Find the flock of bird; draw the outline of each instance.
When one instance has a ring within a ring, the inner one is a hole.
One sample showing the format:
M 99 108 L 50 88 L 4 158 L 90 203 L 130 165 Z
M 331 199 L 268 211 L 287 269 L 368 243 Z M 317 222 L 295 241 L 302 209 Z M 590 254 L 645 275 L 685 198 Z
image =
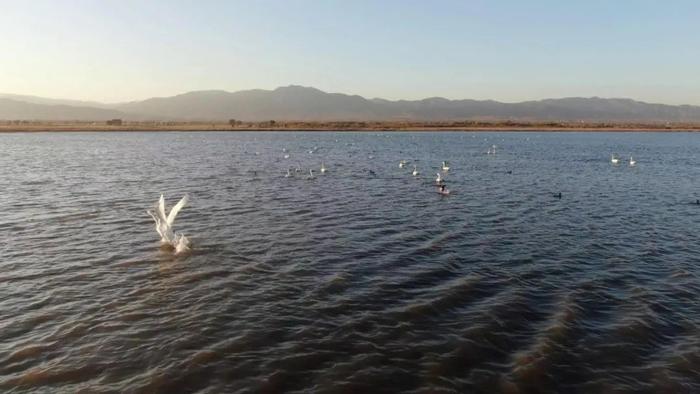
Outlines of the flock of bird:
M 438 193 L 444 195 L 449 195 L 450 191 L 446 187 L 442 172 L 438 172 L 435 181 L 438 188 Z M 443 173 L 447 173 L 450 169 L 447 161 L 443 161 L 440 168 Z M 420 173 L 417 168 L 417 165 L 414 165 L 413 170 L 410 174 L 415 177 L 421 174 Z M 399 168 L 404 168 L 408 162 L 406 160 L 400 160 L 399 163 Z
M 613 154 L 611 156 L 611 163 L 616 165 L 620 163 L 620 159 Z M 631 166 L 635 166 L 636 164 L 636 160 L 631 156 L 630 155 L 629 161 L 629 165 Z
M 161 194 L 160 198 L 156 204 L 152 209 L 147 210 L 148 215 L 152 217 L 155 223 L 155 228 L 161 239 L 161 246 L 166 249 L 174 251 L 175 255 L 190 251 L 191 244 L 188 238 L 183 234 L 174 232 L 173 228 L 174 220 L 181 209 L 185 207 L 189 199 L 188 195 L 183 196 L 179 202 L 171 208 L 166 215 L 165 197 Z M 438 188 L 438 193 L 442 195 L 449 195 L 450 191 L 446 187 L 442 172 L 438 172 L 435 183 Z M 288 168 L 284 177 L 289 178 L 294 177 L 304 171 L 300 168 Z M 443 161 L 440 168 L 443 173 L 447 173 L 450 169 L 449 165 L 447 161 Z M 309 180 L 315 179 L 314 169 L 309 169 L 308 175 L 304 178 Z M 322 161 L 320 169 L 320 174 L 325 174 L 328 170 Z M 411 175 L 415 177 L 420 174 L 415 164 Z M 488 149 L 488 154 L 496 154 L 495 145 Z M 399 162 L 399 168 L 404 168 L 407 163 L 406 159 Z M 289 159 L 290 156 L 286 148 L 283 150 L 285 159 Z M 309 153 L 314 153 L 317 148 L 313 148 Z
M 295 174 L 304 172 L 299 168 L 295 168 L 295 169 L 288 168 L 286 174 L 285 173 L 285 178 L 290 178 L 295 176 Z M 307 180 L 315 179 L 314 171 L 313 169 L 309 169 L 309 173 L 306 177 Z M 328 170 L 322 162 L 320 170 L 321 174 L 325 174 Z M 285 158 L 289 157 L 285 154 Z
M 189 252 L 191 244 L 188 238 L 183 234 L 173 232 L 173 226 L 174 220 L 181 209 L 185 207 L 189 199 L 187 194 L 166 214 L 165 200 L 162 194 L 154 207 L 146 212 L 154 219 L 157 233 L 160 235 L 162 246 L 168 249 L 173 250 L 175 254 Z M 436 173 L 435 184 L 438 188 L 438 193 L 442 195 L 449 195 L 450 191 L 446 187 L 445 179 L 444 178 L 450 169 L 448 161 L 442 161 L 440 168 L 441 171 Z M 287 178 L 295 177 L 297 173 L 304 173 L 300 168 L 293 169 L 289 168 L 284 176 Z M 611 156 L 611 162 L 614 166 L 620 164 L 620 158 L 613 154 Z M 496 155 L 496 146 L 493 145 L 485 152 L 489 155 Z M 309 169 L 308 175 L 304 179 L 315 179 L 314 169 Z M 416 164 L 411 173 L 415 178 L 420 175 Z M 320 169 L 320 174 L 325 174 L 328 170 L 322 161 Z M 408 163 L 406 160 L 399 160 L 399 168 L 405 168 Z M 629 161 L 629 166 L 635 166 L 637 162 L 631 155 Z M 283 149 L 285 160 L 290 157 L 286 149 Z M 554 197 L 561 198 L 561 192 Z M 700 205 L 700 200 L 695 202 Z M 313 149 L 310 153 L 314 152 L 316 148 Z

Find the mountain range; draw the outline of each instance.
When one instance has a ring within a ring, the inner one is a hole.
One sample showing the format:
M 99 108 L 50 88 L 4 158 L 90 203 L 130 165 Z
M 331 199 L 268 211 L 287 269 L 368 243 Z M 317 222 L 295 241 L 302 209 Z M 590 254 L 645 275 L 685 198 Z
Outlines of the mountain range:
M 271 90 L 249 90 L 234 92 L 218 90 L 188 92 L 180 95 L 113 104 L 70 100 L 50 99 L 32 96 L 0 94 L 0 120 L 15 120 L 100 121 L 116 118 L 127 120 L 220 121 L 232 119 L 247 121 L 285 120 L 290 121 L 423 121 L 490 120 L 649 122 L 700 122 L 700 106 L 653 104 L 622 98 L 582 98 L 578 97 L 507 103 L 488 100 L 453 100 L 437 97 L 411 101 L 405 100 L 366 99 L 360 96 L 326 92 L 313 88 L 292 85 Z

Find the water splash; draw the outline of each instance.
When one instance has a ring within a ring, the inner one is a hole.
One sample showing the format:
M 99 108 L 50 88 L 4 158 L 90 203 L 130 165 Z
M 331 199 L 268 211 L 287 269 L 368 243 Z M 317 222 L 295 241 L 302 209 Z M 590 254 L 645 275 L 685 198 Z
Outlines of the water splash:
M 179 254 L 187 252 L 191 251 L 190 250 L 190 242 L 188 238 L 183 234 L 177 234 L 174 241 L 173 240 L 173 245 L 175 249 L 175 254 Z

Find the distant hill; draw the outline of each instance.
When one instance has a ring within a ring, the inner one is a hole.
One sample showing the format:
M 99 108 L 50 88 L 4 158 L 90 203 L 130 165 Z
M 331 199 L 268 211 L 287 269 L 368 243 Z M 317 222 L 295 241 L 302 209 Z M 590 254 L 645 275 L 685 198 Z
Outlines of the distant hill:
M 232 118 L 249 121 L 278 120 L 347 120 L 382 119 L 391 117 L 381 112 L 381 108 L 371 101 L 358 96 L 328 93 L 312 88 L 291 86 L 271 90 L 252 90 L 235 92 L 217 91 L 198 91 L 165 98 L 153 98 L 142 101 L 123 104 L 115 107 L 125 112 L 203 120 L 226 120 Z
M 122 118 L 126 120 L 200 120 L 223 121 L 233 118 L 246 121 L 287 120 L 310 121 L 369 121 L 392 120 L 423 121 L 480 120 L 575 121 L 646 122 L 700 122 L 700 107 L 685 105 L 678 106 L 646 103 L 629 99 L 607 98 L 567 98 L 509 103 L 486 100 L 450 100 L 438 97 L 412 101 L 402 100 L 367 99 L 360 96 L 325 92 L 311 87 L 289 86 L 270 90 L 253 90 L 230 92 L 217 90 L 191 92 L 171 97 L 153 98 L 141 101 L 109 105 L 78 102 L 74 105 L 67 105 L 66 101 L 25 96 L 15 96 L 11 99 L 0 99 L 0 119 L 71 120 L 102 120 L 110 118 Z
M 120 111 L 116 110 L 88 107 L 64 105 L 51 105 L 31 103 L 4 98 L 0 98 L 0 119 L 9 120 L 40 120 L 45 121 L 52 120 L 61 121 L 94 120 L 96 121 L 117 118 L 124 118 L 128 116 Z
M 64 105 L 84 107 L 107 108 L 111 108 L 113 104 L 107 104 L 91 101 L 84 101 L 65 99 L 45 98 L 36 96 L 12 94 L 0 93 L 0 98 L 5 98 L 28 103 L 52 105 Z

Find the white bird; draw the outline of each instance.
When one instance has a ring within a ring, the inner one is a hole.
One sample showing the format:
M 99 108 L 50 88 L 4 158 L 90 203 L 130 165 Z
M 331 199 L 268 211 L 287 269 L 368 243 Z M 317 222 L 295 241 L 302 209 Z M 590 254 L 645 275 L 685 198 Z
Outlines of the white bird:
M 419 175 L 419 173 L 417 169 L 417 166 L 414 166 L 414 171 L 413 169 L 412 175 L 415 176 Z
M 630 156 L 629 165 L 631 166 L 635 166 L 636 164 L 636 160 L 634 160 L 632 156 Z
M 176 217 L 179 212 L 188 202 L 188 195 L 183 196 L 181 200 L 176 205 L 171 208 L 170 212 L 166 215 L 164 196 L 161 194 L 160 198 L 155 208 L 147 211 L 147 212 L 155 221 L 156 230 L 161 237 L 161 243 L 171 245 L 176 251 L 178 253 L 189 249 L 189 241 L 183 234 L 174 234 L 173 229 L 173 224 Z
M 446 161 L 443 161 L 441 167 L 442 170 L 445 171 L 449 171 L 450 167 L 448 165 Z
M 290 169 L 288 169 L 286 175 L 285 173 L 285 178 L 289 178 L 292 177 L 292 174 Z
M 284 157 L 284 159 L 289 159 L 290 155 L 289 154 L 285 154 Z
M 619 161 L 618 157 L 617 159 L 613 153 L 611 156 L 611 163 L 614 164 L 618 164 Z
M 438 172 L 437 174 L 436 183 L 440 184 L 443 180 L 440 173 Z
M 315 178 L 314 175 L 313 169 L 310 169 L 309 172 L 309 176 L 307 176 L 307 180 L 308 179 L 310 180 Z
M 399 168 L 403 168 L 404 167 L 406 163 L 405 160 L 401 160 L 399 163 Z
M 320 169 L 321 173 L 325 173 L 327 170 L 324 165 L 322 162 L 321 167 Z

